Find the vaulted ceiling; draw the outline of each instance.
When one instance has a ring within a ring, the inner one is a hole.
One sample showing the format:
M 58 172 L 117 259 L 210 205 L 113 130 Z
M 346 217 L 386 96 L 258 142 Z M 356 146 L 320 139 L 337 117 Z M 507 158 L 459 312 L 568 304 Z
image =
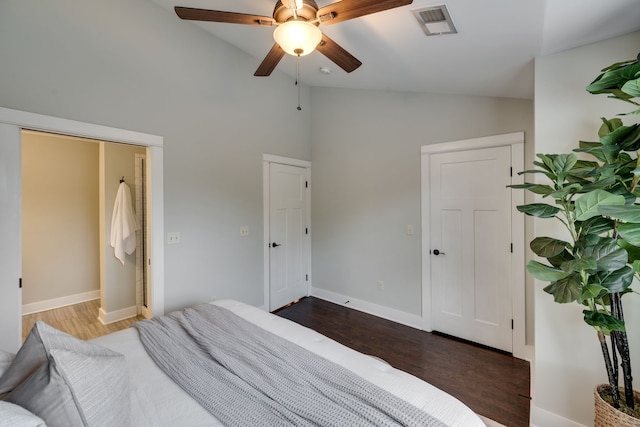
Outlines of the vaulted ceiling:
M 416 0 L 410 5 L 330 25 L 320 25 L 321 30 L 364 64 L 350 74 L 345 72 L 317 51 L 300 58 L 301 82 L 311 86 L 476 95 L 531 99 L 533 95 L 533 59 L 537 56 L 546 55 L 640 30 L 640 2 L 636 0 Z M 252 75 L 274 43 L 272 36 L 273 27 L 266 27 L 213 22 L 183 21 L 184 25 L 197 25 L 256 58 L 254 69 L 237 70 Z M 174 13 L 173 6 L 180 6 L 272 16 L 275 0 L 151 0 Z M 426 36 L 412 10 L 442 4 L 446 5 L 458 34 Z M 296 71 L 295 57 L 286 55 L 274 71 L 294 76 Z M 316 0 L 320 8 L 336 0 Z M 265 80 L 267 85 L 269 77 L 252 77 Z

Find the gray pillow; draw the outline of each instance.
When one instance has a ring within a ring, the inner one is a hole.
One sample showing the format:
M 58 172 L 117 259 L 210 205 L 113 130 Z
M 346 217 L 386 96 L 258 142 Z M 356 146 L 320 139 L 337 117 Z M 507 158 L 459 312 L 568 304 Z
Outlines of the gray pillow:
M 0 427 L 47 427 L 43 420 L 20 406 L 0 400 Z
M 123 355 L 95 344 L 76 339 L 38 320 L 24 344 L 17 354 L 14 362 L 0 379 L 0 393 L 10 391 L 6 400 L 18 404 L 42 418 L 49 427 L 66 426 L 125 426 L 130 424 L 130 403 L 128 377 L 126 363 Z
M 15 357 L 15 354 L 7 352 L 0 350 L 0 377 L 2 377 L 4 373 L 7 369 L 12 363 Z

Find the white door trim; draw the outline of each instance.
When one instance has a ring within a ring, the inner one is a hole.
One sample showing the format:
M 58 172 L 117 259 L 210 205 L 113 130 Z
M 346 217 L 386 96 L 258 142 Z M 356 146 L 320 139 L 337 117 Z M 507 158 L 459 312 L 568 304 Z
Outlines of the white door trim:
M 307 260 L 309 268 L 309 278 L 308 285 L 310 290 L 312 286 L 311 261 L 311 237 L 312 233 L 311 220 L 311 162 L 303 160 L 295 159 L 267 154 L 263 154 L 263 254 L 263 275 L 264 292 L 263 309 L 269 312 L 270 302 L 270 251 L 267 249 L 270 242 L 270 182 L 269 164 L 273 163 L 301 167 L 306 168 L 306 178 L 309 183 L 309 188 L 307 194 L 307 224 L 309 224 L 309 237 L 307 240 Z
M 423 255 L 429 253 L 430 235 L 429 179 L 430 173 L 430 155 L 439 153 L 460 151 L 501 146 L 511 146 L 511 160 L 513 169 L 512 178 L 512 184 L 522 183 L 524 178 L 516 173 L 524 169 L 524 131 L 506 134 L 421 146 L 421 189 L 422 267 L 422 312 L 423 330 L 432 331 L 431 290 L 431 257 Z M 513 247 L 513 253 L 511 264 L 511 270 L 513 279 L 512 288 L 512 303 L 514 324 L 513 333 L 513 356 L 524 359 L 530 359 L 530 352 L 526 346 L 525 287 L 525 246 L 524 215 L 517 211 L 516 206 L 524 203 L 524 190 L 518 190 L 512 189 L 512 207 L 511 219 Z
M 149 282 L 151 286 L 151 299 L 153 315 L 164 315 L 164 237 L 163 150 L 163 137 L 154 135 L 55 117 L 0 107 L 0 124 L 14 125 L 17 129 L 18 140 L 2 140 L 1 144 L 20 144 L 20 130 L 25 129 L 112 142 L 118 142 L 147 147 L 147 179 L 151 189 L 147 202 L 147 210 L 151 233 L 151 244 L 149 248 L 149 256 L 153 261 L 149 270 Z M 18 331 L 15 337 L 10 338 L 14 342 L 12 347 L 18 348 L 21 342 L 21 317 L 17 317 L 16 322 Z M 0 259 L 0 269 L 4 266 Z

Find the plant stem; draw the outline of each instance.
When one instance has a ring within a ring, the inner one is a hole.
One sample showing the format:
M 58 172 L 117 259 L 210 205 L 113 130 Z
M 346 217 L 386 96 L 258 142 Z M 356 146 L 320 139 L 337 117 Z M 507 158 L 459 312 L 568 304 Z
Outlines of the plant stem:
M 600 343 L 602 353 L 605 364 L 611 392 L 613 403 L 614 408 L 619 408 L 619 395 L 618 390 L 617 381 L 614 377 L 614 367 L 611 361 L 609 352 L 605 336 L 602 331 L 598 330 L 597 333 L 598 339 Z M 615 349 L 614 352 L 615 355 Z
M 612 331 L 612 335 L 615 332 L 617 350 L 621 357 L 621 363 L 623 374 L 623 380 L 625 391 L 625 399 L 626 405 L 630 408 L 634 409 L 634 398 L 632 382 L 629 345 L 626 331 L 617 331 Z M 620 293 L 616 292 L 610 295 L 611 301 L 612 315 L 623 321 L 624 320 L 621 297 Z

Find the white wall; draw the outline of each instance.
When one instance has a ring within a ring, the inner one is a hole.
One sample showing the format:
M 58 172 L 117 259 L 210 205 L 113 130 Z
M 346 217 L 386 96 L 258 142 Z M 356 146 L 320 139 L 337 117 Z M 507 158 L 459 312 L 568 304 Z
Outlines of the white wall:
M 0 3 L 0 57 L 3 63 L 0 84 L 0 106 L 164 136 L 165 230 L 181 232 L 182 242 L 165 249 L 165 309 L 170 310 L 214 297 L 231 297 L 256 305 L 263 305 L 262 236 L 262 153 L 305 159 L 310 160 L 310 113 L 308 88 L 302 87 L 302 112 L 296 111 L 297 95 L 293 80 L 277 71 L 269 78 L 252 77 L 261 60 L 247 55 L 150 2 L 118 0 L 63 0 L 53 3 L 34 0 L 5 0 Z M 239 227 L 247 225 L 251 235 L 240 238 Z
M 635 34 L 536 59 L 535 72 L 535 151 L 541 153 L 557 153 L 568 152 L 577 146 L 579 140 L 597 141 L 597 131 L 601 124 L 600 117 L 613 117 L 618 113 L 630 111 L 631 107 L 622 102 L 609 99 L 604 95 L 591 95 L 584 89 L 599 73 L 601 69 L 613 63 L 635 58 L 640 48 L 640 32 Z M 586 425 L 593 425 L 593 389 L 596 384 L 607 382 L 606 373 L 595 331 L 582 322 L 582 308 L 576 304 L 565 306 L 554 303 L 552 297 L 541 290 L 546 284 L 537 282 L 535 294 L 535 388 L 533 418 L 534 424 L 544 426 L 551 425 L 541 420 L 550 413 Z M 640 334 L 637 328 L 640 323 L 640 298 L 636 294 L 625 297 L 627 308 L 625 319 L 630 328 L 629 333 L 633 366 L 636 376 L 640 370 Z M 558 235 L 563 232 L 562 226 L 548 220 L 535 220 L 535 235 Z M 639 118 L 626 117 L 624 122 L 631 123 Z
M 313 238 L 312 242 L 314 287 L 416 315 L 421 315 L 420 147 L 424 145 L 520 131 L 525 131 L 525 141 L 530 141 L 533 125 L 533 103 L 529 100 L 503 99 L 498 98 L 316 88 L 311 89 L 313 113 L 312 126 L 313 191 L 312 206 Z M 384 291 L 377 290 L 377 280 L 384 280 Z M 413 224 L 414 234 L 407 236 L 407 224 Z

